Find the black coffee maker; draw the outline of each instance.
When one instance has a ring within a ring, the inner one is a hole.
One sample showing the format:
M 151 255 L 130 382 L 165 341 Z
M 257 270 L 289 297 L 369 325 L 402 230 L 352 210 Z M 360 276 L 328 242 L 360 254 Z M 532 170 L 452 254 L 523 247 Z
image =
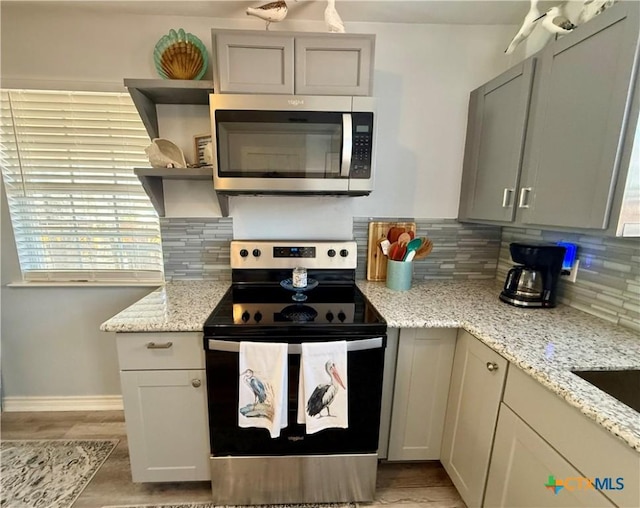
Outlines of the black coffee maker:
M 566 249 L 564 247 L 553 244 L 535 243 L 510 243 L 510 252 L 512 260 L 520 264 L 510 269 L 507 275 L 503 290 L 500 295 L 500 300 L 515 306 L 524 307 L 555 307 L 557 283 L 561 272 Z

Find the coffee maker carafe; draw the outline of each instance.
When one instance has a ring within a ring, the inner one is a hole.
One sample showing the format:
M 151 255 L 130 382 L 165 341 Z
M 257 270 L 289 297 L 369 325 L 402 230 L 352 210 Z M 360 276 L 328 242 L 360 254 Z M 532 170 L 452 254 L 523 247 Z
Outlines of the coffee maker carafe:
M 515 306 L 526 307 L 555 307 L 557 282 L 559 278 L 566 249 L 564 247 L 553 244 L 540 244 L 510 243 L 510 251 L 512 260 L 519 264 L 509 270 L 500 299 L 505 302 Z

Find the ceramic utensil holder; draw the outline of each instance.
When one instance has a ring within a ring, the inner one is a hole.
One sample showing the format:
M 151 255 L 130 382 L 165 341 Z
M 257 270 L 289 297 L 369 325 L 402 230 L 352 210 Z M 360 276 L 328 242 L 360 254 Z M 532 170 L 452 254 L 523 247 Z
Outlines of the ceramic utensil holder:
M 412 262 L 408 262 L 388 260 L 387 269 L 386 286 L 390 289 L 398 291 L 405 291 L 410 289 L 411 287 L 413 264 Z

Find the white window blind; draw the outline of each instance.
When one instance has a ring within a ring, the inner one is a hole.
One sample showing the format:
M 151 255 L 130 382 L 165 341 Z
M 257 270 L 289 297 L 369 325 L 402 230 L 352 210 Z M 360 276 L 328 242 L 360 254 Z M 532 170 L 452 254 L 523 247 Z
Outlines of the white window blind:
M 25 280 L 54 281 L 158 281 L 162 279 L 163 264 L 158 217 L 132 168 L 149 166 L 144 149 L 149 143 L 149 138 L 129 95 L 121 93 L 66 92 L 22 90 L 2 90 L 0 98 L 0 160 L 21 268 Z

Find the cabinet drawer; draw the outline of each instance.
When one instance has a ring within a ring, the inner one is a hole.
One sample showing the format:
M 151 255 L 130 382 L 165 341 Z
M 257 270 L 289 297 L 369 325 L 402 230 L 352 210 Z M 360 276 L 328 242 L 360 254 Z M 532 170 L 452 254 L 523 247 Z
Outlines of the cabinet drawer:
M 640 454 L 616 438 L 602 427 L 594 422 L 518 368 L 509 368 L 503 401 L 545 440 L 571 463 L 582 474 L 590 478 L 599 477 L 613 478 L 624 477 L 625 488 L 621 490 L 607 490 L 602 493 L 617 505 L 623 507 L 640 507 L 640 494 L 638 490 L 638 479 L 640 475 Z
M 203 335 L 199 332 L 173 332 L 171 333 L 117 333 L 116 340 L 120 370 L 142 370 L 201 369 L 205 368 L 205 363 L 203 345 Z

